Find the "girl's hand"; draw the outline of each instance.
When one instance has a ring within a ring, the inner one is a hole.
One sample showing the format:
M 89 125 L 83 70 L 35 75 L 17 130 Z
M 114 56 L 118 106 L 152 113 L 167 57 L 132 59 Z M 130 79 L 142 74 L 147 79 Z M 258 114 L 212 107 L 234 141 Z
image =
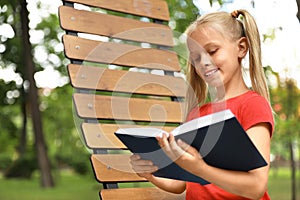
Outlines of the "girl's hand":
M 202 158 L 199 152 L 194 148 L 181 140 L 180 139 L 176 141 L 174 135 L 170 134 L 168 138 L 164 133 L 162 137 L 156 137 L 160 146 L 167 155 L 169 157 L 177 164 L 182 168 L 192 173 L 194 173 L 195 165 L 199 169 L 205 165 L 206 165 L 205 161 Z
M 130 157 L 130 159 L 131 165 L 134 170 L 139 176 L 144 178 L 163 190 L 173 193 L 175 193 L 179 194 L 185 191 L 186 186 L 184 181 L 181 181 L 172 179 L 168 179 L 160 177 L 157 177 L 152 174 L 153 173 L 158 170 L 158 167 L 154 165 L 152 161 L 146 160 L 142 160 L 140 156 L 136 154 L 135 154 Z
M 146 160 L 142 160 L 140 156 L 136 154 L 133 154 L 130 158 L 130 162 L 134 171 L 141 177 L 146 178 L 148 180 L 152 178 L 153 178 L 152 172 L 153 173 L 158 170 L 158 167 L 154 165 L 152 161 Z

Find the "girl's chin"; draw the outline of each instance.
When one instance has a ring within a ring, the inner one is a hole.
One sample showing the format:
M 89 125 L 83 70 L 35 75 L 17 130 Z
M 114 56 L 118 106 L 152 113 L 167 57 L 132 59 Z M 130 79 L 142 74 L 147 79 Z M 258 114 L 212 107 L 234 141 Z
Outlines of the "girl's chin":
M 224 86 L 223 82 L 221 78 L 216 78 L 214 79 L 207 79 L 205 80 L 207 84 L 211 87 L 224 87 Z

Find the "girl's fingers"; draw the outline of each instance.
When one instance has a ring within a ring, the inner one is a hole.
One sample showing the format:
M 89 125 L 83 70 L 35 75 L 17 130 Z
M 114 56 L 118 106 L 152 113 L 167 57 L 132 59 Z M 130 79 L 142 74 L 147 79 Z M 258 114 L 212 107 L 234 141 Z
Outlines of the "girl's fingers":
M 189 150 L 191 146 L 180 139 L 177 140 L 177 145 L 184 150 L 187 151 Z
M 157 139 L 158 143 L 164 152 L 174 161 L 178 158 L 178 152 L 182 153 L 182 152 L 178 146 L 177 146 L 174 135 L 171 134 L 170 133 L 168 137 L 166 134 L 164 134 L 160 137 L 157 137 Z
M 166 134 L 163 133 L 161 137 L 160 136 L 156 137 L 157 140 L 160 147 L 165 150 L 168 151 L 169 151 L 169 142 Z
M 130 156 L 130 160 L 133 161 L 141 159 L 139 155 L 138 154 L 134 154 Z
M 154 165 L 152 161 L 148 160 L 143 160 L 139 158 L 137 159 L 134 158 L 130 160 L 130 162 L 132 165 L 141 166 L 152 166 Z
M 153 166 L 145 165 L 141 166 L 139 165 L 135 165 L 131 167 L 133 168 L 133 170 L 137 173 L 152 173 L 158 170 L 157 166 Z
M 201 157 L 199 152 L 194 148 L 180 139 L 177 141 L 178 146 L 185 151 L 190 154 L 194 156 L 199 156 Z
M 137 173 L 152 173 L 158 170 L 157 166 L 154 165 L 152 161 L 148 160 L 142 160 L 140 156 L 136 154 L 134 154 L 130 156 L 130 164 L 132 165 L 132 169 Z
M 177 143 L 173 135 L 173 138 L 170 139 L 170 147 L 173 153 L 174 157 L 174 159 L 177 159 L 185 153 L 184 149 L 181 148 Z

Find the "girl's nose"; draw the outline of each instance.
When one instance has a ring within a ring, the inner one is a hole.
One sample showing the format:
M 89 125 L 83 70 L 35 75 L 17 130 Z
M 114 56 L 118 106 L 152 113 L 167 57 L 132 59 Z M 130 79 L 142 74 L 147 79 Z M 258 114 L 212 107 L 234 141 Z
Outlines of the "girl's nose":
M 206 55 L 202 57 L 202 64 L 201 62 L 202 66 L 202 67 L 207 68 L 211 67 L 213 65 L 211 59 L 209 55 Z

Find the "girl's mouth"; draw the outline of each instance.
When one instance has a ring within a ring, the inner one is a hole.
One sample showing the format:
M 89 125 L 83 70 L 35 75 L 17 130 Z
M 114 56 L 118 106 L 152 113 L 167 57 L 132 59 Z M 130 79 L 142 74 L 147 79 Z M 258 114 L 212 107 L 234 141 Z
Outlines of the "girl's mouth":
M 206 77 L 210 77 L 211 76 L 217 72 L 218 72 L 219 69 L 213 69 L 211 70 L 210 70 L 206 72 L 205 72 L 204 76 Z

